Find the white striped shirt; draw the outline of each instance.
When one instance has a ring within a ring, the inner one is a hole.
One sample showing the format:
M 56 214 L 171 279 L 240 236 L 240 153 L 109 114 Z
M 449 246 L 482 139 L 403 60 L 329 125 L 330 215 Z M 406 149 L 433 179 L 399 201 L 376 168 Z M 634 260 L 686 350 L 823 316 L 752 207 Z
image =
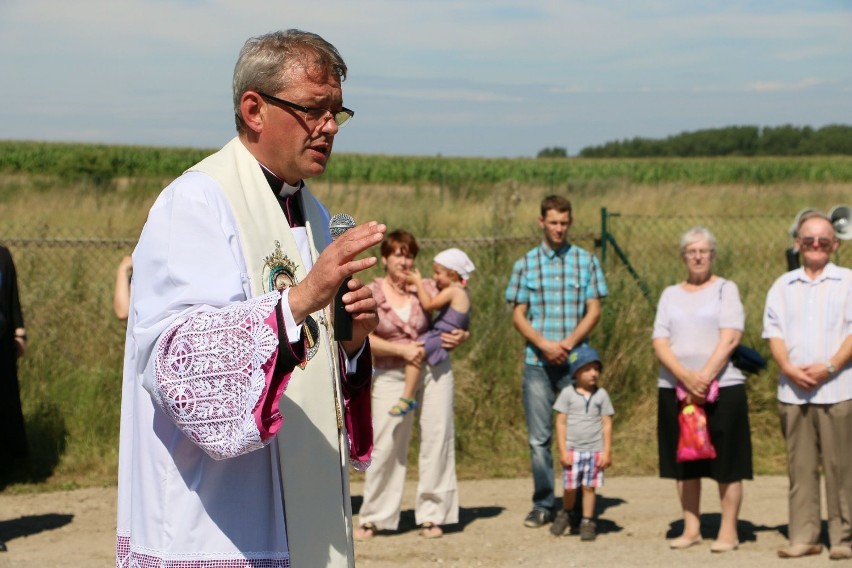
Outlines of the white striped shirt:
M 764 318 L 763 338 L 779 338 L 784 340 L 791 363 L 796 366 L 825 363 L 835 354 L 847 336 L 852 335 L 852 270 L 828 263 L 816 279 L 811 281 L 802 268 L 786 273 L 776 280 L 767 296 Z M 791 404 L 832 404 L 852 399 L 852 362 L 848 362 L 837 373 L 814 390 L 805 390 L 795 385 L 781 372 L 777 394 L 779 402 Z

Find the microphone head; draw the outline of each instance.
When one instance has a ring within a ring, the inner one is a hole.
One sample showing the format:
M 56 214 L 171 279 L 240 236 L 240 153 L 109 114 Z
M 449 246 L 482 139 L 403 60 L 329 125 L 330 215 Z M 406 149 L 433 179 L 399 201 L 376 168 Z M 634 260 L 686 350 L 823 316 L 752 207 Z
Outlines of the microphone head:
M 332 240 L 336 240 L 340 236 L 346 231 L 356 225 L 354 218 L 351 215 L 343 213 L 344 214 L 336 214 L 331 217 L 329 224 L 329 230 L 331 234 Z

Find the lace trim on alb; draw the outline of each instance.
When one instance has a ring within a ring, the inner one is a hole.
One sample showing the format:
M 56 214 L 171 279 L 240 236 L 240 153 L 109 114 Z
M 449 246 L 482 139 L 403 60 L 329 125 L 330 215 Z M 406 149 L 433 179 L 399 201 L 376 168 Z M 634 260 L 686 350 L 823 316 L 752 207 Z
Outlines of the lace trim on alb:
M 264 557 L 235 559 L 211 558 L 206 559 L 181 557 L 177 558 L 163 558 L 152 552 L 148 553 L 131 550 L 129 536 L 118 535 L 116 546 L 116 568 L 291 568 L 289 557 L 280 558 Z M 197 556 L 205 556 L 202 552 Z M 265 556 L 261 552 L 258 556 Z
M 202 449 L 214 459 L 223 459 L 247 453 L 265 445 L 261 438 L 253 412 L 266 387 L 266 365 L 278 345 L 277 333 L 265 321 L 274 310 L 280 298 L 280 293 L 274 292 L 215 311 L 197 313 L 177 320 L 163 333 L 156 346 L 154 398 L 175 424 Z

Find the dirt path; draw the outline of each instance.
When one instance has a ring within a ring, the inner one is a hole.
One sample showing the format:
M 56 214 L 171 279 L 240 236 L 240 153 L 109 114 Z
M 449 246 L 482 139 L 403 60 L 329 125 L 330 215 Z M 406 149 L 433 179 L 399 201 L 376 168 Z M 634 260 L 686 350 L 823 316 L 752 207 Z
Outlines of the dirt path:
M 401 531 L 379 535 L 371 541 L 355 543 L 359 568 L 447 566 L 453 567 L 498 566 L 659 566 L 677 562 L 698 566 L 742 565 L 752 567 L 790 565 L 776 557 L 774 550 L 784 544 L 787 519 L 786 477 L 762 477 L 747 483 L 739 530 L 742 544 L 738 552 L 712 555 L 708 549 L 719 521 L 717 491 L 711 483 L 704 486 L 702 523 L 706 544 L 683 551 L 669 551 L 664 541 L 682 528 L 673 483 L 650 477 L 609 477 L 599 499 L 599 536 L 596 542 L 581 543 L 577 537 L 553 538 L 546 529 L 526 529 L 521 523 L 529 509 L 530 479 L 464 481 L 460 485 L 461 523 L 447 529 L 444 538 L 429 541 L 418 536 L 413 523 L 413 483 L 407 484 Z M 57 568 L 114 566 L 115 489 L 109 488 L 20 496 L 0 495 L 0 538 L 6 541 L 10 551 L 0 554 L 0 567 L 48 566 Z M 797 568 L 829 565 L 827 554 L 793 561 Z M 352 490 L 355 511 L 361 504 L 362 484 L 354 483 Z

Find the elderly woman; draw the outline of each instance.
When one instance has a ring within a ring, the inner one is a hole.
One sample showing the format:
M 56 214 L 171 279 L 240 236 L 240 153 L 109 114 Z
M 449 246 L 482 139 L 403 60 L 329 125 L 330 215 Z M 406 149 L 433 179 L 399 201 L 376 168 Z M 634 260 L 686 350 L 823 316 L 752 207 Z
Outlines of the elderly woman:
M 731 364 L 730 357 L 740 340 L 744 326 L 744 312 L 736 284 L 713 274 L 712 267 L 717 244 L 711 232 L 704 227 L 695 227 L 686 232 L 681 239 L 680 251 L 688 273 L 687 280 L 664 289 L 659 302 L 653 332 L 654 351 L 661 364 L 658 379 L 658 437 L 660 477 L 675 479 L 684 517 L 684 532 L 669 543 L 672 549 L 683 549 L 701 543 L 699 507 L 702 477 L 709 477 L 718 483 L 722 512 L 721 526 L 710 551 L 722 553 L 738 548 L 737 521 L 743 493 L 742 479 L 752 479 L 752 455 L 746 392 L 743 373 Z M 680 408 L 676 392 L 677 382 L 686 390 L 686 403 L 704 404 L 709 433 L 717 454 L 716 458 L 678 463 L 676 457 L 679 433 L 678 416 Z M 718 396 L 713 403 L 706 400 L 713 381 L 718 381 Z
M 401 418 L 390 416 L 387 411 L 398 401 L 404 389 L 404 370 L 406 363 L 421 365 L 422 375 L 415 397 L 420 423 L 421 440 L 419 462 L 419 478 L 415 508 L 415 521 L 420 527 L 420 535 L 429 538 L 442 537 L 441 525 L 458 523 L 458 500 L 455 467 L 453 398 L 454 380 L 449 358 L 434 366 L 423 364 L 424 348 L 416 339 L 429 328 L 429 316 L 421 307 L 416 288 L 406 282 L 419 249 L 416 239 L 407 231 L 397 230 L 387 235 L 381 246 L 381 260 L 387 276 L 375 280 L 371 285 L 373 296 L 378 304 L 380 323 L 370 338 L 374 362 L 372 398 L 374 441 L 371 465 L 366 473 L 363 500 L 359 515 L 360 526 L 355 530 L 355 538 L 361 540 L 372 538 L 378 530 L 394 530 L 398 528 L 410 437 L 415 413 L 408 413 Z M 443 347 L 451 349 L 469 337 L 469 332 L 457 330 L 442 335 Z M 437 291 L 433 280 L 424 280 L 424 285 L 432 296 Z

